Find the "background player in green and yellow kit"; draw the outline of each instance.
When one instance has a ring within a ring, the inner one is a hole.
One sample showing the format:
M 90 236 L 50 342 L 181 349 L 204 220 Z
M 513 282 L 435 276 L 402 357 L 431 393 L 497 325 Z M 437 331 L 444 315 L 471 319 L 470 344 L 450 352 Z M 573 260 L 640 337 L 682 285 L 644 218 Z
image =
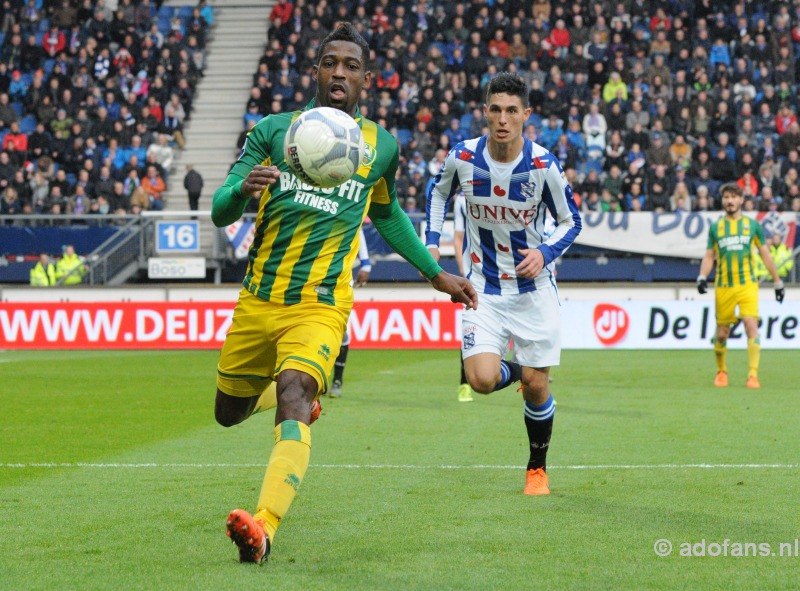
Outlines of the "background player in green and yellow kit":
M 756 263 L 753 248 L 757 249 L 774 280 L 777 302 L 783 302 L 785 290 L 766 245 L 763 230 L 757 221 L 742 215 L 742 207 L 744 200 L 742 189 L 733 182 L 721 186 L 720 192 L 725 215 L 709 228 L 708 247 L 701 264 L 697 285 L 699 293 L 704 294 L 707 290 L 707 276 L 711 271 L 716 260 L 715 300 L 717 329 L 714 345 L 718 369 L 714 384 L 718 386 L 728 386 L 727 355 L 727 341 L 731 327 L 738 319 L 742 320 L 748 340 L 747 346 L 749 371 L 746 385 L 750 388 L 759 388 L 758 373 L 760 353 L 760 344 L 758 336 L 758 284 L 755 273 Z
M 226 226 L 239 218 L 250 198 L 260 198 L 255 238 L 249 254 L 249 265 L 219 361 L 215 410 L 216 420 L 225 427 L 238 424 L 257 411 L 276 406 L 274 444 L 254 515 L 239 509 L 232 511 L 227 520 L 227 533 L 239 548 L 241 562 L 262 562 L 267 559 L 277 529 L 296 494 L 309 464 L 311 439 L 309 425 L 319 413 L 318 397 L 328 389 L 328 379 L 336 359 L 353 301 L 351 281 L 360 228 L 366 214 L 389 245 L 417 268 L 437 290 L 450 294 L 452 300 L 473 308 L 477 306 L 477 294 L 466 279 L 444 272 L 421 243 L 409 219 L 397 204 L 395 176 L 399 158 L 397 140 L 379 125 L 362 117 L 356 105 L 363 88 L 368 87 L 372 74 L 367 68 L 370 47 L 353 26 L 344 22 L 321 43 L 313 73 L 317 85 L 316 97 L 305 109 L 322 106 L 338 108 L 354 117 L 361 127 L 368 150 L 354 178 L 334 189 L 321 189 L 300 183 L 283 160 L 283 143 L 286 130 L 300 112 L 275 113 L 261 120 L 247 136 L 241 155 L 212 201 L 212 219 L 217 226 Z

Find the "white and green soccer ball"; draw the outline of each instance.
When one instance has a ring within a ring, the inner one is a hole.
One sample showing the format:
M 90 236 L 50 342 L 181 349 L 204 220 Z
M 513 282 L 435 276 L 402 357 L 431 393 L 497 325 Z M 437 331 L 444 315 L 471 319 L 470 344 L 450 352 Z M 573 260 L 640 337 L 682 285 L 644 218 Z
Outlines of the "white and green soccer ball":
M 287 164 L 299 179 L 308 184 L 323 188 L 335 187 L 351 179 L 358 169 L 364 154 L 364 142 L 360 128 L 354 119 L 340 110 L 328 107 L 318 107 L 302 113 L 289 127 L 285 135 L 284 144 L 284 156 Z

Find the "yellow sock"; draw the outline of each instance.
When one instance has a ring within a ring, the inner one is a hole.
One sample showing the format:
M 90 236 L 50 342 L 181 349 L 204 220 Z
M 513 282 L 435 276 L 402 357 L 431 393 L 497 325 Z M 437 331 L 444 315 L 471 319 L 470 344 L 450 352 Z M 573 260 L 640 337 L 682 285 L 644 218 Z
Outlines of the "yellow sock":
M 277 387 L 276 382 L 273 381 L 259 398 L 253 411 L 254 414 L 274 408 L 277 406 Z
M 254 517 L 263 523 L 271 542 L 273 541 L 276 531 L 294 499 L 307 469 L 310 460 L 311 438 L 309 426 L 297 421 L 287 420 L 274 427 L 275 442 L 266 471 L 257 507 L 257 511 Z
M 753 376 L 757 377 L 760 359 L 760 339 L 757 338 L 753 339 L 748 339 L 748 343 L 747 347 L 749 367 L 748 377 Z
M 714 349 L 718 370 L 719 371 L 727 373 L 727 367 L 726 363 L 727 353 L 727 348 L 726 344 L 722 344 L 715 340 Z

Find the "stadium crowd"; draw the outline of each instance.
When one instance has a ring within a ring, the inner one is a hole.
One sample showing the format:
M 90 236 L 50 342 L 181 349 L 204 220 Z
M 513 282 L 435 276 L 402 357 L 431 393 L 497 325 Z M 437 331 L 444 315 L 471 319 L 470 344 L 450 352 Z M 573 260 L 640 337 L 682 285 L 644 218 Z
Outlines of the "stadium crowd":
M 546 0 L 467 0 L 462 2 L 365 0 L 346 2 L 279 0 L 269 14 L 268 43 L 253 78 L 253 86 L 245 110 L 243 133 L 267 113 L 302 108 L 313 97 L 312 66 L 318 45 L 335 21 L 352 20 L 372 47 L 373 88 L 363 93 L 361 111 L 394 133 L 402 148 L 397 192 L 411 210 L 425 199 L 426 191 L 442 164 L 448 150 L 463 139 L 485 133 L 482 109 L 487 81 L 498 71 L 519 72 L 529 84 L 533 113 L 526 126 L 525 135 L 552 151 L 561 162 L 584 211 L 667 211 L 720 209 L 718 189 L 724 182 L 735 181 L 746 191 L 746 210 L 800 211 L 800 127 L 797 120 L 797 86 L 800 49 L 800 2 L 643 0 L 550 2 Z
M 3 0 L 0 14 L 0 214 L 90 214 L 137 213 L 147 209 L 161 209 L 175 149 L 183 149 L 183 123 L 191 117 L 193 93 L 204 68 L 206 37 L 213 20 L 213 10 L 205 1 L 176 9 L 146 0 Z

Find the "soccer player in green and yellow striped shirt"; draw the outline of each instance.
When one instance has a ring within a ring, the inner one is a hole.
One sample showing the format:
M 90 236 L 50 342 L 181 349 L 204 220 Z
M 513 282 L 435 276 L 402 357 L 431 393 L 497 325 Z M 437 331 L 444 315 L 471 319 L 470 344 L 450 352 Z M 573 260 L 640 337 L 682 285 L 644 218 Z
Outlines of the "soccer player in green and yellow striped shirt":
M 755 258 L 754 249 L 758 250 L 775 283 L 776 300 L 783 302 L 785 290 L 766 245 L 762 228 L 756 220 L 743 216 L 742 207 L 744 200 L 742 189 L 736 183 L 726 183 L 720 190 L 725 215 L 709 228 L 708 247 L 701 264 L 697 285 L 699 293 L 704 294 L 707 290 L 707 276 L 711 271 L 716 259 L 715 302 L 717 328 L 714 346 L 718 369 L 714 384 L 718 386 L 728 386 L 727 353 L 727 341 L 731 327 L 740 318 L 746 330 L 749 368 L 746 386 L 750 388 L 759 388 L 758 371 L 760 356 L 760 344 L 758 334 L 758 285 L 755 274 Z
M 255 412 L 276 406 L 274 444 L 254 515 L 239 509 L 231 512 L 226 523 L 228 536 L 238 545 L 241 562 L 265 562 L 277 529 L 293 500 L 309 464 L 311 440 L 309 425 L 319 415 L 318 397 L 325 392 L 353 302 L 352 268 L 357 252 L 359 230 L 367 213 L 384 240 L 423 274 L 435 288 L 470 308 L 477 306 L 477 295 L 467 280 L 444 272 L 420 241 L 410 221 L 397 203 L 395 178 L 399 157 L 397 140 L 382 127 L 362 116 L 356 105 L 361 93 L 371 80 L 368 44 L 351 24 L 345 22 L 322 41 L 312 75 L 317 83 L 316 97 L 305 109 L 323 106 L 336 108 L 356 118 L 368 149 L 354 178 L 330 190 L 304 184 L 293 175 L 283 158 L 284 134 L 300 112 L 276 113 L 263 118 L 248 135 L 239 158 L 212 202 L 212 220 L 220 228 L 238 220 L 250 198 L 260 199 L 255 238 L 249 254 L 248 269 L 218 366 L 215 417 L 222 426 L 237 425 Z

